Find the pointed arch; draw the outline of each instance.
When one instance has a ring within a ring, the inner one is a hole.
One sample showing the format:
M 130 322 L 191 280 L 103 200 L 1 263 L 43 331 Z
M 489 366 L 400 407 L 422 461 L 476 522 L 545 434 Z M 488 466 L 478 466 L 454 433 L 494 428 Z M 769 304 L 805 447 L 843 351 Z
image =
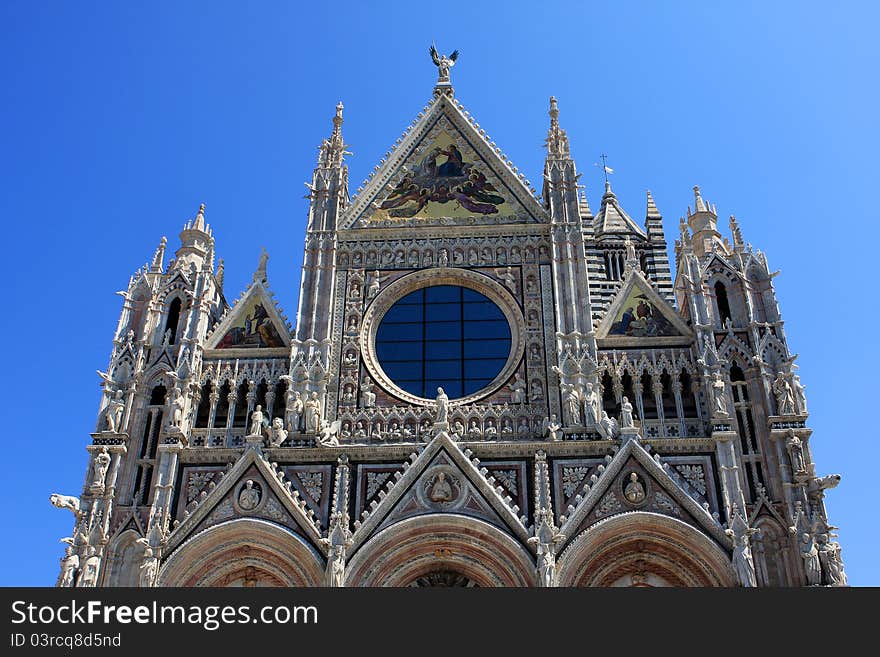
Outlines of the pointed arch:
M 139 585 L 140 566 L 143 554 L 143 548 L 137 544 L 137 540 L 142 537 L 136 531 L 129 529 L 117 535 L 109 544 L 106 559 L 106 568 L 102 584 L 109 587 L 135 587 Z

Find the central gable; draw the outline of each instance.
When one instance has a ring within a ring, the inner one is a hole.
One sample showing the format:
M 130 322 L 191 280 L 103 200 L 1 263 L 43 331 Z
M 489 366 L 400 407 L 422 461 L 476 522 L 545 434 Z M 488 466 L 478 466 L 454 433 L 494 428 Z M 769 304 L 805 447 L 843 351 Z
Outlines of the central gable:
M 693 334 L 685 322 L 675 311 L 653 288 L 640 271 L 632 269 L 611 303 L 604 317 L 597 328 L 596 335 L 600 347 L 627 346 L 643 346 L 646 340 L 654 344 L 689 344 Z
M 440 97 L 435 99 L 354 200 L 340 223 L 342 228 L 380 228 L 407 225 L 435 225 L 533 223 L 545 221 L 545 212 L 526 185 L 522 175 L 517 175 L 510 164 L 449 98 Z

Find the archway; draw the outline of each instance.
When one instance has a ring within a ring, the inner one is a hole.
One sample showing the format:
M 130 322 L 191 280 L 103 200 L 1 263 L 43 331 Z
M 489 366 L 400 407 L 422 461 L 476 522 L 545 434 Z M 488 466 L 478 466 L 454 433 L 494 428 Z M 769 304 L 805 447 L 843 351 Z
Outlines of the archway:
M 564 549 L 558 561 L 558 580 L 560 586 L 670 586 L 679 587 L 738 586 L 737 580 L 728 555 L 716 543 L 693 527 L 679 520 L 660 514 L 645 512 L 630 512 L 611 517 L 592 526 L 582 532 Z
M 484 521 L 469 517 L 451 514 L 433 514 L 404 520 L 384 529 L 361 547 L 353 554 L 346 572 L 346 583 L 350 586 L 446 586 L 519 587 L 535 585 L 535 567 L 534 558 L 525 547 L 510 535 Z
M 263 520 L 253 519 L 236 519 L 212 527 L 188 540 L 173 552 L 160 570 L 159 586 L 272 586 L 303 587 L 323 585 L 324 558 L 301 538 L 289 530 Z

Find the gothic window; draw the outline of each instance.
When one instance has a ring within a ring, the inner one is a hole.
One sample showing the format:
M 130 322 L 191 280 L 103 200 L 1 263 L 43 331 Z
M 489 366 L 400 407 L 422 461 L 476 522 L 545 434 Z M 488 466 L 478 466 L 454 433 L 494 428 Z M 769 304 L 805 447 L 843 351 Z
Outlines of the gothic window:
M 268 385 L 264 378 L 258 385 L 256 389 L 256 397 L 255 404 L 260 405 L 265 415 L 268 411 L 267 400 Z
M 652 386 L 652 376 L 647 372 L 643 372 L 641 379 L 644 411 L 645 419 L 657 419 L 659 416 L 655 397 Z
M 207 428 L 209 420 L 211 403 L 210 396 L 213 387 L 210 380 L 203 385 L 195 420 L 195 428 Z
M 693 418 L 697 417 L 697 412 L 696 401 L 693 390 L 693 382 L 690 374 L 686 371 L 682 371 L 679 379 L 682 387 L 681 392 L 683 413 L 685 418 Z
M 671 419 L 675 418 L 677 414 L 677 410 L 674 393 L 672 389 L 672 380 L 668 372 L 664 370 L 661 375 L 662 393 L 661 393 L 664 415 L 665 419 Z
M 624 372 L 621 378 L 622 388 L 623 390 L 622 395 L 626 397 L 633 406 L 634 414 L 638 415 L 638 405 L 635 399 L 635 396 L 632 378 L 628 372 Z
M 178 296 L 171 303 L 169 307 L 164 334 L 169 334 L 169 344 L 175 344 L 176 342 L 178 327 L 180 317 L 182 302 Z
M 785 556 L 789 548 L 789 538 L 776 522 L 768 516 L 762 516 L 756 521 L 756 526 L 760 531 L 752 537 L 752 543 L 755 569 L 759 586 L 776 587 L 786 586 L 788 582 L 788 570 Z
M 229 409 L 229 397 L 231 390 L 231 384 L 229 380 L 225 380 L 220 389 L 217 407 L 215 414 L 215 418 L 214 427 L 225 427 L 227 424 Z
M 245 380 L 238 386 L 232 427 L 245 427 L 247 423 L 247 418 L 248 404 L 247 395 L 249 387 L 247 382 Z
M 164 385 L 160 384 L 153 387 L 143 417 L 143 430 L 141 436 L 138 465 L 132 492 L 132 499 L 135 504 L 144 506 L 149 504 L 151 478 L 159 441 L 167 390 Z
M 718 315 L 719 325 L 723 327 L 726 321 L 731 318 L 731 312 L 726 288 L 722 282 L 718 281 L 714 286 Z
M 139 537 L 137 533 L 128 529 L 113 540 L 108 551 L 107 566 L 102 585 L 117 587 L 135 587 L 139 585 L 139 567 L 141 563 L 143 552 L 143 548 L 136 542 Z
M 419 289 L 399 299 L 383 316 L 376 333 L 376 355 L 386 375 L 398 386 L 409 393 L 424 398 L 433 398 L 441 386 L 450 398 L 464 397 L 487 387 L 504 368 L 511 350 L 511 328 L 502 310 L 486 296 L 469 288 L 451 285 L 439 285 Z
M 165 386 L 160 384 L 154 387 L 151 392 L 149 406 L 162 406 L 165 404 L 165 400 L 167 392 Z
M 620 404 L 618 402 L 615 395 L 613 381 L 608 371 L 604 371 L 601 381 L 603 404 L 603 409 L 612 417 L 618 417 Z
M 623 276 L 625 262 L 624 253 L 620 251 L 607 251 L 605 254 L 605 268 L 607 280 L 621 280 Z
M 271 410 L 273 417 L 284 417 L 285 407 L 286 409 L 287 383 L 285 380 L 280 380 L 275 385 L 275 393 L 273 407 Z
M 754 499 L 757 484 L 763 481 L 761 469 L 759 450 L 748 390 L 748 385 L 743 370 L 735 363 L 730 370 L 730 378 L 736 412 L 741 451 L 743 456 L 747 493 Z
M 639 259 L 641 271 L 647 276 L 649 271 L 649 258 L 647 252 L 641 252 L 639 255 Z

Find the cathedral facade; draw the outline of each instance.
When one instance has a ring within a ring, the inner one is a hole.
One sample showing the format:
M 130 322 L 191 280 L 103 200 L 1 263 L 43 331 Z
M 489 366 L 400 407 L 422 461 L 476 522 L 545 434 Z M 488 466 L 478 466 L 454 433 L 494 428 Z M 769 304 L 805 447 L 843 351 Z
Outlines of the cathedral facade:
M 151 261 L 130 278 L 103 382 L 103 392 L 81 496 L 52 495 L 52 503 L 74 514 L 74 528 L 61 561 L 58 586 L 845 586 L 842 558 L 822 501 L 839 476 L 818 476 L 811 457 L 806 398 L 786 338 L 766 256 L 746 243 L 734 216 L 723 238 L 715 208 L 694 187 L 694 200 L 680 224 L 672 273 L 661 214 L 648 192 L 644 222 L 633 221 L 607 183 L 595 213 L 579 190 L 578 175 L 555 99 L 551 98 L 542 189 L 537 193 L 454 96 L 448 70 L 455 60 L 432 53 L 440 74 L 431 99 L 362 187 L 350 196 L 341 103 L 312 175 L 304 259 L 295 326 L 289 324 L 273 299 L 264 251 L 249 287 L 229 303 L 203 205 L 180 234 L 180 245 L 167 262 L 164 236 Z

